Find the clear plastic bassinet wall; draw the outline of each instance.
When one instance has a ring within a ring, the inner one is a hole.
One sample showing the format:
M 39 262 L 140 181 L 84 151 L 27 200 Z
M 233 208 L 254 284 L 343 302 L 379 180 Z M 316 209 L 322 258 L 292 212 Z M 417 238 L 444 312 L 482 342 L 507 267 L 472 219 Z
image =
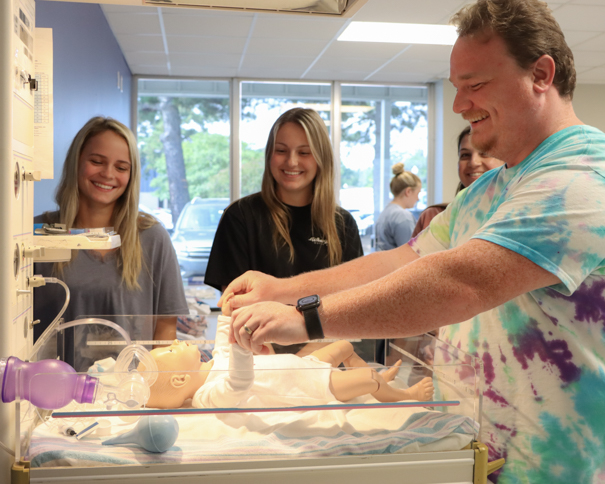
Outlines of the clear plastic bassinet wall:
M 269 355 L 253 356 L 226 346 L 216 333 L 216 314 L 199 321 L 195 338 L 179 332 L 179 342 L 161 342 L 170 346 L 150 354 L 153 344 L 139 329 L 156 323 L 152 316 L 87 317 L 87 323 L 69 329 L 50 327 L 28 362 L 9 361 L 4 368 L 4 384 L 21 417 L 14 427 L 20 443 L 15 450 L 17 456 L 31 461 L 31 467 L 61 465 L 70 460 L 100 461 L 99 465 L 127 464 L 131 453 L 134 464 L 155 463 L 177 453 L 181 459 L 197 456 L 205 462 L 261 458 L 333 456 L 366 453 L 397 453 L 447 449 L 459 450 L 479 438 L 481 407 L 481 361 L 429 335 L 390 340 L 352 340 L 347 343 L 327 340 L 289 347 L 274 346 Z M 129 328 L 128 340 L 114 326 L 94 323 L 105 318 Z M 153 432 L 163 435 L 164 444 L 145 444 L 141 431 L 154 441 Z M 165 422 L 156 429 L 142 428 L 142 420 L 150 418 Z M 69 365 L 50 361 L 59 358 L 69 361 Z M 176 432 L 173 440 L 165 436 Z

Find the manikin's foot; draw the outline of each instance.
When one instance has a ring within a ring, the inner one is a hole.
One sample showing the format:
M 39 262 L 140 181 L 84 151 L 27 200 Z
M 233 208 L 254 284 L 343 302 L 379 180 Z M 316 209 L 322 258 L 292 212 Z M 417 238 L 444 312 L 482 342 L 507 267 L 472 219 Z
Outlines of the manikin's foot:
M 371 395 L 380 402 L 394 402 L 406 400 L 410 400 L 427 401 L 432 399 L 433 393 L 433 386 L 432 379 L 427 377 L 411 387 L 407 389 L 400 389 L 391 387 L 385 380 L 382 375 L 375 372 L 373 374 L 374 379 L 378 384 L 378 390 Z
M 427 401 L 432 399 L 434 391 L 433 380 L 429 377 L 425 377 L 419 382 L 414 385 L 407 390 L 411 394 L 410 398 L 415 400 L 422 401 Z
M 398 360 L 393 366 L 385 370 L 380 373 L 386 382 L 389 382 L 393 380 L 396 376 L 402 363 L 402 360 Z

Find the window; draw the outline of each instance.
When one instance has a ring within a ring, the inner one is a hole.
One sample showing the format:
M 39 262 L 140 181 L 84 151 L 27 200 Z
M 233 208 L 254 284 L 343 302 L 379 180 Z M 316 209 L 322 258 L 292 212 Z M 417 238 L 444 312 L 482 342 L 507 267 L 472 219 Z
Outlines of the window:
M 142 164 L 140 209 L 152 213 L 171 231 L 183 277 L 203 276 L 218 219 L 229 201 L 260 191 L 264 165 L 264 150 L 271 126 L 282 113 L 295 106 L 311 108 L 319 112 L 334 137 L 331 114 L 333 92 L 339 92 L 341 116 L 339 130 L 340 174 L 339 199 L 342 206 L 353 214 L 360 230 L 365 253 L 372 252 L 373 222 L 391 198 L 389 187 L 392 165 L 400 161 L 422 179 L 423 186 L 416 212 L 426 206 L 428 131 L 428 90 L 426 86 L 388 86 L 329 83 L 156 79 L 138 78 L 137 132 Z M 239 118 L 235 124 L 232 119 L 233 105 L 238 107 Z
M 359 227 L 365 254 L 372 251 L 373 224 L 382 210 L 392 199 L 389 186 L 392 176 L 392 166 L 400 162 L 404 163 L 405 170 L 414 172 L 423 181 L 415 216 L 427 206 L 427 164 L 428 142 L 427 108 L 428 91 L 426 87 L 376 86 L 364 85 L 343 85 L 341 90 L 341 177 L 340 203 L 353 214 Z

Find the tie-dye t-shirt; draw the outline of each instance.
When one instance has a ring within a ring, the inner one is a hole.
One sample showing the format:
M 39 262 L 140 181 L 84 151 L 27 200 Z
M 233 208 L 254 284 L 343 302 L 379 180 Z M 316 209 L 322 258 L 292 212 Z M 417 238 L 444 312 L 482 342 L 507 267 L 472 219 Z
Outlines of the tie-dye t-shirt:
M 527 293 L 463 323 L 441 328 L 440 338 L 480 358 L 484 366 L 482 439 L 490 448 L 490 460 L 504 457 L 507 461 L 500 473 L 489 478 L 496 483 L 567 484 L 605 482 L 605 133 L 587 126 L 572 126 L 550 136 L 520 164 L 508 169 L 504 166 L 487 172 L 459 195 L 410 245 L 420 256 L 459 246 L 472 238 L 492 242 L 522 255 L 558 277 L 560 284 Z

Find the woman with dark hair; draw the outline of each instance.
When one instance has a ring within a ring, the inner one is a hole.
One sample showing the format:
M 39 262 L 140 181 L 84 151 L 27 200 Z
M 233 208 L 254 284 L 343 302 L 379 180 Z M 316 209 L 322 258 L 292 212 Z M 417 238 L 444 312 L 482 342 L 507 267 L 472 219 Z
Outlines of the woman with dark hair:
M 458 168 L 459 182 L 456 191 L 456 195 L 462 190 L 470 185 L 484 173 L 503 164 L 505 163 L 495 158 L 490 157 L 480 152 L 473 147 L 471 143 L 471 129 L 468 125 L 458 136 Z M 449 203 L 442 203 L 427 207 L 421 214 L 412 235 L 414 237 L 427 227 L 435 216 L 444 211 Z

